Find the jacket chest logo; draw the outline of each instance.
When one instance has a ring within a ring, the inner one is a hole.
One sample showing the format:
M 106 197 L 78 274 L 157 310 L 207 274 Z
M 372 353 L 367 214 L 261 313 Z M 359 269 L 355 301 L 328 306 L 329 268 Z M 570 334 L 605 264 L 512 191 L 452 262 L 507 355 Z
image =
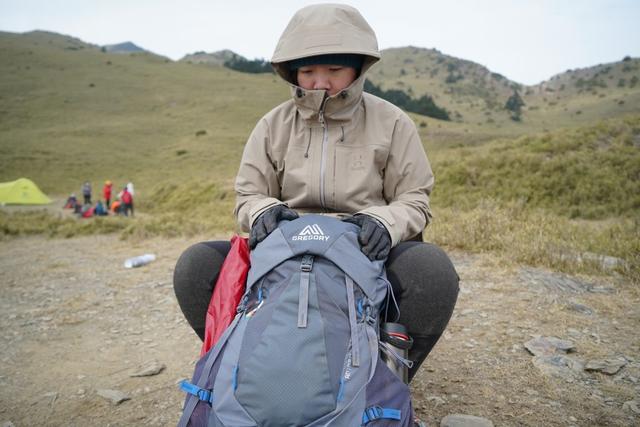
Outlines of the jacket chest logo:
M 350 169 L 354 171 L 357 170 L 361 170 L 365 169 L 365 164 L 363 156 L 360 154 L 356 154 L 351 157 L 350 165 Z

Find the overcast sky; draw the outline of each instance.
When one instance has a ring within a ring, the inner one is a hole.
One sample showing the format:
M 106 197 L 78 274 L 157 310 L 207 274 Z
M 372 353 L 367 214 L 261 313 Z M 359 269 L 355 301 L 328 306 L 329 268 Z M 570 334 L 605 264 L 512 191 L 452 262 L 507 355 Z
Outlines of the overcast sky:
M 380 49 L 410 45 L 437 49 L 446 54 L 476 62 L 519 83 L 535 84 L 565 70 L 620 60 L 627 55 L 640 58 L 640 0 L 460 0 L 452 1 L 412 0 L 402 1 L 354 0 L 347 3 L 357 7 L 377 33 Z M 211 52 L 227 48 L 249 58 L 269 58 L 284 27 L 297 9 L 319 1 L 267 0 L 174 0 L 0 0 L 0 31 L 21 32 L 40 29 L 76 36 L 86 42 L 102 45 L 130 41 L 148 50 L 176 59 L 196 51 Z

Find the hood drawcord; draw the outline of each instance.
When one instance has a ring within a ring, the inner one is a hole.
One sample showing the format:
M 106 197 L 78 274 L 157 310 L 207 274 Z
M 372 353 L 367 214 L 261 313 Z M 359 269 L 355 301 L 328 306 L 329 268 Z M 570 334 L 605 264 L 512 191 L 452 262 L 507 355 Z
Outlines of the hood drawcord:
M 345 137 L 344 126 L 341 126 L 341 130 L 342 134 L 340 141 L 340 142 L 344 142 Z
M 312 129 L 313 128 L 309 127 L 309 134 L 308 143 L 304 157 L 307 158 L 309 157 L 309 152 L 311 140 L 311 135 Z

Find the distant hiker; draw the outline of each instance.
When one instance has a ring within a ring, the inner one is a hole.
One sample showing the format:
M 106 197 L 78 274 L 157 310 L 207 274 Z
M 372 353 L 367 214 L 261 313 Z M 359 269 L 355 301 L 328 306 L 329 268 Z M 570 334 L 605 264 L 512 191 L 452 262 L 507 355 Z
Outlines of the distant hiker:
M 81 188 L 81 191 L 83 195 L 84 199 L 84 204 L 91 204 L 91 198 L 92 190 L 90 182 L 86 181 L 85 181 Z
M 75 209 L 75 208 L 78 203 L 77 199 L 74 193 L 72 193 L 68 198 L 63 208 L 68 209 Z
M 133 199 L 133 195 L 129 192 L 127 187 L 124 187 L 122 192 L 121 195 L 120 199 L 122 203 L 121 209 L 125 216 L 128 216 L 128 213 L 130 210 L 132 218 L 134 216 Z
M 132 196 L 136 195 L 135 194 L 134 190 L 134 186 L 132 182 L 128 182 L 126 186 L 126 187 L 128 191 L 131 195 Z
M 112 202 L 110 209 L 114 214 L 119 215 L 122 213 L 122 204 L 118 197 L 113 203 Z
M 111 208 L 110 207 L 111 198 L 112 192 L 112 182 L 109 180 L 107 180 L 104 185 L 103 188 L 103 198 L 104 198 L 107 209 Z
M 293 98 L 276 107 L 258 122 L 246 144 L 235 183 L 236 203 L 234 214 L 241 228 L 250 232 L 249 243 L 253 249 L 274 230 L 280 221 L 294 219 L 305 213 L 323 213 L 341 217 L 361 227 L 358 239 L 363 253 L 372 260 L 386 260 L 386 271 L 399 306 L 398 314 L 391 303 L 388 317 L 392 320 L 399 314 L 399 323 L 406 325 L 414 343 L 407 357 L 414 362 L 408 374 L 411 379 L 443 333 L 453 311 L 458 293 L 458 276 L 448 256 L 436 245 L 423 242 L 422 233 L 432 216 L 428 200 L 435 180 L 413 120 L 397 106 L 363 91 L 366 73 L 380 58 L 375 33 L 357 10 L 347 5 L 321 4 L 303 8 L 295 14 L 281 36 L 271 61 L 276 72 L 290 87 Z M 183 313 L 200 339 L 204 334 L 206 313 L 216 277 L 230 246 L 229 242 L 211 241 L 190 246 L 180 257 L 174 270 L 174 290 Z M 319 230 L 309 230 L 308 234 L 321 235 Z
M 104 216 L 108 215 L 108 211 L 107 210 L 100 200 L 98 200 L 95 207 L 94 214 L 97 216 Z
M 93 216 L 94 216 L 95 210 L 95 208 L 89 204 L 84 204 L 81 211 L 81 217 L 84 218 L 89 218 Z

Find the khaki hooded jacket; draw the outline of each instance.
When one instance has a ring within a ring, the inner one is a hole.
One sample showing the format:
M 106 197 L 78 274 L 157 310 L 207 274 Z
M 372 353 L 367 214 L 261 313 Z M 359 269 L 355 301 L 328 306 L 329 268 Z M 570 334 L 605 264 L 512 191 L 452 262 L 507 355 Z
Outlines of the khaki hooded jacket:
M 360 213 L 373 216 L 384 224 L 390 234 L 393 246 L 421 233 L 430 220 L 429 196 L 434 182 L 433 174 L 413 121 L 399 108 L 390 103 L 363 91 L 366 72 L 380 57 L 374 32 L 357 10 L 349 6 L 324 4 L 306 7 L 296 13 L 281 36 L 272 59 L 275 70 L 290 85 L 293 98 L 274 108 L 259 121 L 247 142 L 235 183 L 236 197 L 235 215 L 241 228 L 247 232 L 257 217 L 267 209 L 278 204 L 284 204 L 301 213 L 353 214 Z M 295 85 L 295 78 L 289 71 L 287 62 L 297 58 L 334 53 L 356 53 L 365 57 L 360 75 L 350 86 L 333 96 L 327 96 L 325 90 L 307 90 Z

